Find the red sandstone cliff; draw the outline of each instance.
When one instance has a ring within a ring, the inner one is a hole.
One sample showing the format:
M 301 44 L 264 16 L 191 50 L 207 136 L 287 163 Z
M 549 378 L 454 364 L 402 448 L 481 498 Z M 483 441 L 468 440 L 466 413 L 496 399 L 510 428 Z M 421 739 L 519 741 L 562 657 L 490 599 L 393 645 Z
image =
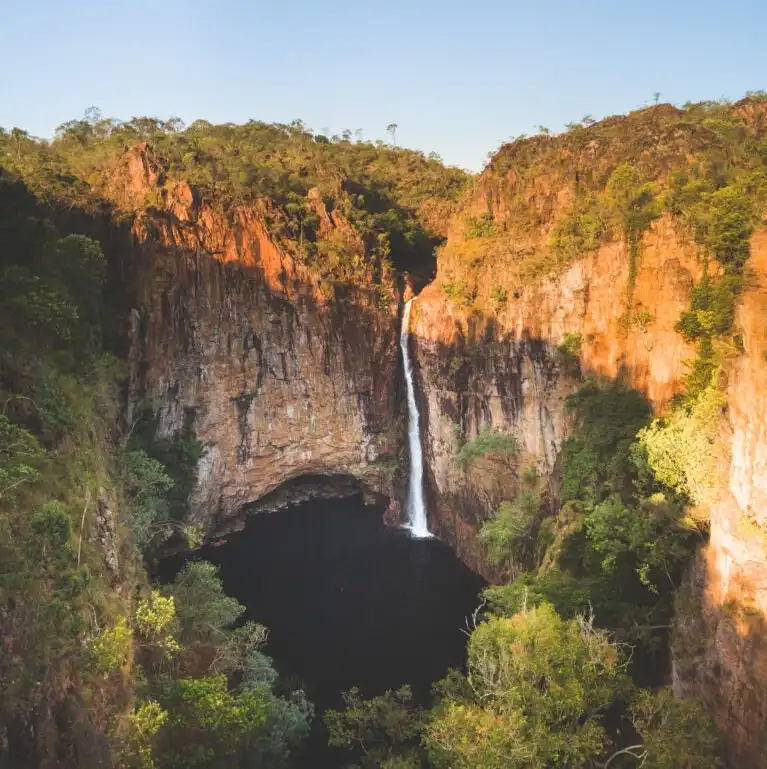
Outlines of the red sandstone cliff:
M 266 228 L 267 203 L 225 210 L 200 200 L 186 183 L 163 186 L 144 145 L 127 152 L 113 191 L 118 202 L 134 207 L 148 197 L 163 202 L 135 218 L 133 230 L 140 249 L 135 268 L 137 295 L 131 318 L 131 411 L 143 397 L 153 404 L 157 421 L 156 438 L 173 438 L 188 424 L 204 447 L 190 504 L 190 522 L 200 524 L 208 535 L 232 527 L 251 503 L 280 504 L 291 495 L 342 493 L 350 486 L 347 481 L 316 483 L 309 489 L 303 480 L 291 491 L 290 483 L 310 475 L 343 475 L 357 480 L 364 491 L 390 492 L 396 450 L 397 300 L 394 286 L 344 286 L 329 300 L 325 282 L 273 241 Z M 341 230 L 344 237 L 355 235 L 342 219 L 322 211 L 324 231 Z M 280 499 L 263 499 L 282 486 Z
M 563 400 L 578 385 L 556 349 L 568 334 L 581 334 L 580 366 L 583 374 L 622 379 L 643 392 L 660 412 L 679 389 L 694 351 L 673 328 L 681 312 L 689 306 L 690 289 L 702 273 L 696 248 L 667 215 L 656 220 L 644 235 L 632 290 L 627 246 L 618 238 L 562 268 L 552 264 L 535 272 L 527 267 L 540 256 L 556 222 L 572 201 L 571 179 L 585 167 L 603 175 L 627 158 L 641 164 L 645 147 L 633 157 L 613 139 L 582 144 L 578 163 L 567 150 L 549 150 L 550 140 L 540 139 L 552 167 L 550 175 L 520 174 L 513 161 L 481 178 L 451 227 L 451 237 L 439 260 L 437 281 L 423 292 L 414 306 L 413 335 L 422 403 L 428 491 L 433 530 L 453 545 L 464 560 L 493 579 L 476 533 L 497 504 L 517 493 L 521 473 L 532 466 L 548 478 L 569 427 Z M 742 336 L 743 349 L 726 363 L 728 414 L 722 441 L 720 499 L 710 510 L 711 538 L 680 596 L 674 646 L 676 691 L 700 696 L 727 738 L 736 765 L 767 768 L 767 534 L 767 457 L 767 229 L 754 234 L 745 290 L 738 305 L 733 333 Z M 469 439 L 487 425 L 516 435 L 520 449 L 513 473 L 461 468 L 455 461 L 457 427 Z M 465 235 L 468 218 L 486 212 L 503 227 L 503 237 L 473 239 Z M 658 144 L 670 165 L 694 150 L 690 135 L 664 133 Z M 505 302 L 492 305 L 491 295 L 503 289 Z M 626 323 L 627 304 L 631 306 L 632 322 Z

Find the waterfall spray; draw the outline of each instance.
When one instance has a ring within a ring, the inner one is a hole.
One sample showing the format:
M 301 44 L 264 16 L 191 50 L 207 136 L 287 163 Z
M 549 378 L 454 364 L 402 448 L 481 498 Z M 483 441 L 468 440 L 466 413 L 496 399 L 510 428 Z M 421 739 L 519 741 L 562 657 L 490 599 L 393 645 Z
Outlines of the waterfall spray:
M 419 416 L 414 387 L 412 367 L 408 350 L 410 315 L 413 298 L 405 304 L 403 313 L 400 339 L 407 390 L 408 418 L 408 440 L 410 460 L 410 469 L 408 483 L 408 498 L 407 502 L 408 528 L 415 537 L 424 538 L 432 536 L 428 529 L 427 518 L 423 495 L 423 459 L 419 427 Z

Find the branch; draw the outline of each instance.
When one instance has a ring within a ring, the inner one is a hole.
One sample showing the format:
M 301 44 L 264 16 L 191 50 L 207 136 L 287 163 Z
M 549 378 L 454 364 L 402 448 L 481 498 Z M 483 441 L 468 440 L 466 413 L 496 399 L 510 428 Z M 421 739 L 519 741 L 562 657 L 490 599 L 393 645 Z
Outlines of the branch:
M 470 636 L 477 627 L 478 623 L 478 616 L 486 604 L 486 600 L 482 600 L 482 602 L 476 607 L 472 613 L 471 618 L 467 617 L 465 619 L 465 623 L 466 629 L 461 628 L 461 632 L 468 636 Z
M 80 565 L 82 540 L 85 516 L 90 502 L 90 488 L 88 488 L 86 492 L 86 499 L 82 515 L 81 522 L 79 537 L 77 560 L 78 569 Z
M 631 755 L 634 759 L 639 760 L 641 759 L 643 763 L 647 756 L 647 751 L 643 749 L 643 744 L 637 744 L 622 749 L 616 752 L 603 764 L 602 769 L 608 769 L 609 765 L 613 762 L 613 760 L 621 755 Z M 640 750 L 643 751 L 637 755 L 636 751 Z

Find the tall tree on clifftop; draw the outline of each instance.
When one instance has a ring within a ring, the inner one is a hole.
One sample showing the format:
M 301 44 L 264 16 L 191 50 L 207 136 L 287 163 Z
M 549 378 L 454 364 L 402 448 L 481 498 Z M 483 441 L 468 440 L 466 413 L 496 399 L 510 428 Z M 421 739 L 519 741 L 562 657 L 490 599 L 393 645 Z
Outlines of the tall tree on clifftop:
M 391 134 L 392 138 L 392 142 L 396 147 L 396 132 L 398 128 L 398 124 L 392 122 L 386 127 L 386 131 Z

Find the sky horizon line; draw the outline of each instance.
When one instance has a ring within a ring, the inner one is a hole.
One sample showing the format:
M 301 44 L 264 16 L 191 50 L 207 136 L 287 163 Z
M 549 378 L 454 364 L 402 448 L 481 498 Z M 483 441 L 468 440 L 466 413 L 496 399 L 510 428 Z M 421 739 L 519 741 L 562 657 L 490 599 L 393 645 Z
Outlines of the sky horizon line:
M 118 123 L 125 123 L 137 118 L 149 118 L 164 122 L 180 120 L 182 124 L 181 130 L 188 129 L 194 122 L 203 121 L 215 125 L 242 125 L 251 121 L 279 125 L 290 125 L 300 120 L 306 131 L 316 136 L 320 135 L 329 138 L 342 137 L 344 131 L 351 131 L 351 144 L 362 143 L 375 144 L 379 142 L 402 149 L 422 152 L 425 155 L 436 154 L 445 165 L 458 168 L 469 173 L 480 173 L 500 147 L 517 140 L 545 133 L 552 136 L 557 136 L 567 133 L 567 122 L 559 128 L 550 128 L 541 124 L 534 125 L 529 132 L 523 132 L 515 136 L 510 136 L 493 149 L 488 151 L 480 169 L 473 169 L 448 162 L 439 152 L 422 147 L 408 146 L 400 142 L 393 143 L 380 136 L 373 138 L 366 136 L 366 130 L 362 127 L 337 129 L 327 125 L 316 129 L 298 116 L 288 120 L 269 120 L 254 118 L 236 121 L 211 121 L 201 116 L 189 121 L 175 114 L 157 115 L 133 115 L 129 118 L 106 114 L 95 104 L 87 106 L 81 115 L 59 123 L 43 136 L 30 132 L 22 126 L 5 126 L 0 123 L 0 129 L 7 130 L 19 129 L 26 132 L 34 139 L 49 142 L 53 141 L 59 128 L 70 121 L 86 119 L 89 112 L 95 110 L 98 114 L 97 120 L 113 120 Z M 745 92 L 740 96 L 722 96 L 715 98 L 681 102 L 663 101 L 661 92 L 654 92 L 660 96 L 657 101 L 647 102 L 622 112 L 614 112 L 597 117 L 588 113 L 568 122 L 574 124 L 588 120 L 598 123 L 611 118 L 625 115 L 653 107 L 668 106 L 680 109 L 703 103 L 717 103 L 734 105 L 750 97 L 764 95 L 767 91 L 762 89 L 753 89 Z M 397 123 L 397 131 L 402 127 Z
M 588 113 L 601 119 L 651 104 L 656 91 L 670 104 L 737 97 L 766 85 L 767 53 L 762 31 L 767 25 L 767 4 L 762 0 L 646 0 L 640 4 L 602 0 L 548 0 L 545 7 L 533 0 L 389 0 L 386 4 L 339 0 L 330 7 L 306 0 L 285 3 L 274 0 L 133 0 L 131 7 L 92 0 L 38 0 L 34 3 L 11 3 L 3 10 L 4 43 L 0 50 L 0 126 L 21 128 L 49 140 L 56 126 L 77 116 L 94 103 L 108 116 L 152 115 L 240 123 L 254 116 L 266 122 L 287 122 L 299 117 L 316 130 L 363 127 L 369 139 L 385 138 L 386 125 L 398 122 L 397 143 L 426 152 L 435 151 L 449 164 L 479 172 L 490 154 L 511 137 L 532 133 L 539 124 L 557 132 Z

